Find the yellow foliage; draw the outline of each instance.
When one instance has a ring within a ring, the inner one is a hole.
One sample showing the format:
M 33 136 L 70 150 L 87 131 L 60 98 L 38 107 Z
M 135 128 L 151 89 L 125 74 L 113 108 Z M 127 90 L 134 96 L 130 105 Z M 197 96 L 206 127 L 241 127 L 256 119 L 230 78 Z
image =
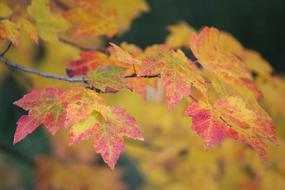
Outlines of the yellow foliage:
M 167 37 L 165 43 L 169 46 L 173 48 L 176 48 L 187 47 L 191 36 L 195 31 L 195 29 L 190 26 L 185 22 L 180 22 L 176 24 L 168 26 L 168 29 L 170 33 Z
M 5 4 L 1 2 L 0 5 L 0 17 L 6 17 L 12 14 L 12 10 Z
M 265 106 L 265 107 L 271 114 L 275 119 L 278 114 L 281 114 L 284 118 L 285 116 L 285 101 L 284 97 L 285 93 L 285 80 L 280 77 L 276 76 L 261 76 L 257 78 L 257 83 L 262 91 L 264 95 L 264 99 L 263 99 Z
M 35 26 L 41 38 L 47 41 L 57 41 L 58 39 L 57 34 L 61 32 L 63 32 L 68 29 L 69 25 L 67 21 L 64 18 L 57 14 L 51 12 L 49 6 L 49 0 L 33 0 L 31 4 L 28 8 L 28 12 L 33 18 L 36 21 Z
M 118 33 L 126 31 L 130 26 L 131 22 L 135 17 L 139 16 L 141 12 L 145 12 L 149 10 L 148 6 L 144 0 L 123 0 L 119 1 L 115 0 L 76 0 L 77 4 L 73 8 L 69 10 L 64 13 L 65 18 L 70 21 L 74 25 L 73 29 L 75 30 L 75 36 L 86 35 L 93 36 L 97 36 L 106 35 L 110 37 Z
M 73 163 L 67 164 L 63 164 L 47 158 L 42 157 L 37 160 L 37 182 L 36 189 L 39 190 L 60 189 L 63 190 L 75 190 L 98 189 L 111 190 L 115 189 L 120 190 L 126 189 L 123 183 L 120 181 L 121 173 L 119 170 L 111 171 L 105 168 L 98 167 L 86 164 L 77 164 Z
M 14 23 L 8 20 L 4 20 L 0 22 L 0 40 L 7 39 L 11 41 L 15 46 L 17 46 L 19 42 L 19 37 L 20 35 L 18 30 L 18 26 Z

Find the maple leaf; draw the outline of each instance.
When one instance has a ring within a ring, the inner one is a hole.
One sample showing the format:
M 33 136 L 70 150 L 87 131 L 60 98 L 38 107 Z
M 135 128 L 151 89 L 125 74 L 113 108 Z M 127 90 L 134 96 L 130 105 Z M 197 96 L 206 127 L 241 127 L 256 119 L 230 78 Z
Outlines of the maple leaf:
M 217 92 L 224 95 L 235 96 L 239 96 L 247 100 L 251 100 L 251 101 L 255 102 L 263 97 L 263 94 L 259 88 L 255 83 L 253 80 L 248 79 L 244 78 L 240 78 L 236 76 L 232 73 L 227 71 L 220 71 L 218 76 L 216 73 L 215 76 L 217 77 L 217 81 L 213 81 L 212 85 L 215 86 Z M 207 77 L 209 77 L 208 74 L 210 73 L 207 73 Z M 223 91 L 219 90 L 223 89 Z
M 81 89 L 73 89 L 66 93 L 71 96 L 67 108 L 67 117 L 68 119 L 66 123 L 67 126 L 71 126 L 70 133 L 70 138 L 72 143 L 78 143 L 85 139 L 89 137 L 94 137 L 94 145 L 95 151 L 101 154 L 105 162 L 113 169 L 118 159 L 120 154 L 124 148 L 124 143 L 123 138 L 124 136 L 135 139 L 142 140 L 142 135 L 140 131 L 137 126 L 135 119 L 131 116 L 123 109 L 119 107 L 115 106 L 106 106 L 102 99 L 93 91 L 89 90 Z M 65 98 L 63 95 L 63 99 Z
M 147 86 L 155 86 L 155 81 L 151 81 L 151 79 L 141 78 L 127 78 L 127 84 L 128 88 L 135 92 L 139 94 L 143 97 L 146 98 L 147 96 Z
M 99 67 L 112 68 L 115 72 L 114 68 L 120 68 L 125 69 L 124 75 L 130 75 L 136 72 L 136 67 L 139 67 L 141 63 L 139 57 L 142 53 L 141 49 L 133 45 L 125 43 L 122 43 L 122 48 L 112 43 L 110 43 L 111 46 L 107 48 L 107 53 L 103 53 L 99 51 L 84 51 L 80 53 L 80 58 L 77 60 L 71 61 L 67 63 L 67 67 L 66 71 L 69 77 L 80 76 L 89 76 L 94 75 L 91 73 L 96 73 L 96 71 Z M 114 66 L 112 67 L 105 67 L 107 66 Z
M 220 40 L 219 46 L 223 52 L 231 53 L 232 54 L 236 56 L 239 56 L 240 53 L 244 51 L 244 48 L 242 44 L 232 35 L 231 34 L 224 31 L 219 31 L 220 35 L 220 37 L 219 42 Z
M 259 74 L 264 75 L 268 74 L 272 72 L 272 68 L 268 62 L 258 53 L 255 51 L 244 48 L 243 46 L 235 37 L 228 33 L 223 31 L 220 31 L 214 28 L 210 28 L 206 27 L 195 37 L 191 38 L 190 42 L 188 44 L 190 48 L 202 63 L 205 62 L 204 64 L 210 64 L 211 60 L 213 66 L 218 62 L 225 64 L 223 69 L 225 69 L 229 66 L 236 66 L 246 71 L 245 66 L 250 70 Z M 245 75 L 241 78 L 249 78 Z M 232 57 L 235 57 L 239 60 L 236 60 Z M 227 66 L 228 63 L 232 64 Z M 241 61 L 243 63 L 237 63 Z M 216 70 L 220 68 L 220 65 Z M 234 70 L 230 71 L 234 73 Z M 241 74 L 246 74 L 246 73 Z
M 219 38 L 220 43 L 219 45 L 220 49 L 224 52 L 233 54 L 235 56 L 243 62 L 245 63 L 246 67 L 252 71 L 257 73 L 258 74 L 266 75 L 272 72 L 272 68 L 270 65 L 258 52 L 244 48 L 242 45 L 235 37 L 228 33 L 223 31 L 220 31 L 220 40 Z
M 126 42 L 122 42 L 120 45 L 120 49 L 121 48 L 126 51 L 135 58 L 137 58 L 141 55 L 142 55 L 143 52 L 142 49 L 134 44 L 130 44 Z
M 0 17 L 4 18 L 9 16 L 12 14 L 12 10 L 8 7 L 10 6 L 8 6 L 4 3 L 1 2 L 0 5 Z
M 132 69 L 133 69 L 133 65 L 141 64 L 141 63 L 137 58 L 133 57 L 133 55 L 127 51 L 125 50 L 113 43 L 110 43 L 111 47 L 108 48 L 109 53 L 110 51 L 111 57 L 112 58 L 120 62 L 122 62 L 122 65 L 127 68 Z M 125 48 L 128 48 L 127 45 L 125 44 Z M 137 49 L 135 49 L 135 51 L 140 51 Z M 132 47 L 133 50 L 136 47 Z M 130 48 L 129 49 L 129 51 L 131 51 Z
M 122 43 L 120 47 L 112 43 L 109 44 L 112 45 L 108 48 L 108 52 L 109 56 L 107 54 L 97 51 L 91 51 L 81 52 L 80 59 L 72 61 L 68 63 L 66 71 L 68 76 L 72 77 L 77 76 L 86 76 L 95 87 L 105 92 L 106 87 L 112 87 L 109 89 L 119 90 L 127 86 L 131 89 L 141 94 L 145 97 L 146 91 L 146 86 L 152 83 L 142 79 L 137 79 L 133 80 L 129 77 L 126 81 L 124 78 L 124 75 L 130 75 L 135 73 L 136 69 L 140 67 L 141 63 L 140 57 L 142 54 L 142 50 L 136 46 L 131 44 Z M 111 72 L 106 72 L 109 70 Z
M 76 36 L 85 35 L 97 36 L 106 35 L 110 37 L 121 31 L 127 30 L 133 18 L 139 15 L 140 12 L 148 10 L 147 4 L 142 0 L 124 0 L 119 2 L 111 0 L 76 0 L 76 5 L 69 10 L 64 13 L 65 18 L 74 24 L 76 30 L 75 34 Z
M 240 94 L 247 94 L 243 97 L 254 95 L 256 99 L 262 98 L 262 94 L 257 85 L 253 82 L 250 70 L 246 67 L 245 63 L 240 60 L 237 56 L 233 54 L 233 51 L 241 50 L 242 47 L 234 41 L 227 35 L 214 28 L 205 27 L 201 32 L 197 34 L 193 34 L 190 39 L 189 45 L 193 53 L 198 59 L 199 63 L 203 66 L 203 68 L 215 73 L 222 83 L 226 84 L 229 88 L 234 89 Z M 235 44 L 231 49 L 225 49 L 228 47 L 227 42 L 228 41 L 232 42 L 229 44 Z
M 189 106 L 187 107 L 185 111 L 185 115 L 190 116 L 191 116 L 192 120 L 192 126 L 193 130 L 197 132 L 198 135 L 202 137 L 206 147 L 207 148 L 211 147 L 213 145 L 220 143 L 222 139 L 226 136 L 225 132 L 227 127 L 225 123 L 224 123 L 218 118 L 217 113 L 213 112 L 213 110 L 205 104 L 201 102 L 201 103 L 194 102 Z
M 0 21 L 0 40 L 4 39 L 8 39 L 9 40 L 16 46 L 17 46 L 19 42 L 20 34 L 18 30 L 19 29 L 17 25 L 14 23 L 8 20 L 2 20 L 4 21 Z
M 44 90 L 35 90 L 26 95 L 15 103 L 17 105 L 29 111 L 28 115 L 22 116 L 19 120 L 14 139 L 14 144 L 25 138 L 28 134 L 32 133 L 40 124 L 44 124 L 51 134 L 55 134 L 60 127 L 63 126 L 70 129 L 70 139 L 71 143 L 78 143 L 89 137 L 94 137 L 94 145 L 95 151 L 101 154 L 105 162 L 113 169 L 120 155 L 124 148 L 124 142 L 123 137 L 127 137 L 140 140 L 143 140 L 141 132 L 138 128 L 135 119 L 131 116 L 122 108 L 115 106 L 106 106 L 102 98 L 98 96 L 96 92 L 82 88 L 76 88 L 68 89 L 62 92 L 57 89 L 48 88 Z
M 121 44 L 122 47 L 117 46 L 116 44 L 110 43 L 111 46 L 108 49 L 108 51 L 110 55 L 109 59 L 110 61 L 109 63 L 113 65 L 119 66 L 127 69 L 126 70 L 125 74 L 127 75 L 130 75 L 134 73 L 136 73 L 136 68 L 139 68 L 141 64 L 141 60 L 140 60 L 139 56 L 142 55 L 141 49 L 139 49 L 135 46 L 131 46 L 131 45 L 125 43 Z
M 136 73 L 141 67 L 141 65 L 144 58 L 144 54 L 142 50 L 138 47 L 132 44 L 124 43 L 120 43 L 120 47 L 112 43 L 109 44 L 111 45 L 108 49 L 108 51 L 110 55 L 110 64 L 116 65 L 121 67 L 126 68 L 126 70 L 125 75 L 129 75 L 138 74 Z M 127 84 L 128 88 L 138 93 L 144 97 L 145 99 L 146 97 L 146 90 L 147 86 L 153 86 L 156 84 L 150 79 L 138 78 L 134 77 L 136 78 L 127 78 Z
M 163 82 L 165 90 L 167 100 L 169 108 L 171 108 L 179 102 L 180 102 L 182 98 L 190 95 L 190 91 L 192 85 L 200 91 L 205 95 L 207 90 L 205 84 L 204 80 L 198 70 L 195 65 L 191 63 L 181 50 L 176 51 L 172 51 L 165 47 L 161 46 L 154 46 L 145 50 L 144 56 L 145 56 L 141 66 L 139 74 L 142 75 L 154 75 L 159 73 Z
M 96 70 L 100 67 L 106 68 L 122 68 L 113 70 L 118 70 L 117 76 L 113 75 L 112 79 L 113 78 L 117 78 L 119 80 L 112 82 L 116 82 L 118 88 L 116 89 L 121 89 L 127 86 L 130 89 L 140 94 L 144 97 L 146 97 L 146 87 L 149 85 L 153 85 L 153 83 L 150 79 L 146 80 L 142 78 L 127 78 L 127 80 L 123 79 L 123 74 L 126 76 L 136 73 L 136 69 L 140 68 L 142 60 L 140 58 L 143 54 L 142 50 L 136 46 L 132 44 L 128 44 L 124 42 L 119 46 L 115 44 L 111 43 L 107 50 L 109 56 L 101 52 L 94 51 L 86 52 L 82 52 L 79 60 L 72 61 L 67 64 L 67 72 L 70 77 L 81 75 L 87 75 L 92 81 L 97 82 L 94 80 L 92 80 L 92 75 L 99 72 Z M 94 86 L 98 87 L 97 86 L 94 82 Z M 106 89 L 100 89 L 104 91 Z
M 77 36 L 84 35 L 91 35 L 95 36 L 106 35 L 110 37 L 114 35 L 117 31 L 118 30 L 118 26 L 116 24 L 115 18 L 116 14 L 114 10 L 105 8 L 101 1 L 99 0 L 92 0 L 94 1 L 86 0 L 76 0 L 76 6 L 75 6 L 69 10 L 64 13 L 64 17 L 69 21 L 75 25 L 76 31 L 75 35 Z
M 119 1 L 115 0 L 103 0 L 105 6 L 116 11 L 116 21 L 118 25 L 118 32 L 120 33 L 124 32 L 129 29 L 130 25 L 134 18 L 138 17 L 141 13 L 149 11 L 150 8 L 145 0 L 123 0 Z
M 31 17 L 35 20 L 35 26 L 41 38 L 47 41 L 58 41 L 58 36 L 57 38 L 58 33 L 63 32 L 67 30 L 69 26 L 69 24 L 61 15 L 57 14 L 51 12 L 49 6 L 49 0 L 33 0 L 31 4 L 28 8 L 28 12 Z
M 60 90 L 53 88 L 49 88 L 42 90 L 35 90 L 28 94 L 27 94 L 21 99 L 15 102 L 14 104 L 24 109 L 29 111 L 29 114 L 23 116 L 18 120 L 15 134 L 14 139 L 14 144 L 20 141 L 24 138 L 31 133 L 42 124 L 46 125 L 45 126 L 51 134 L 55 134 L 60 127 L 64 125 L 64 122 L 66 118 L 66 113 L 65 109 L 66 105 L 65 103 L 61 103 L 57 100 L 61 94 Z
M 102 106 L 105 106 L 103 99 L 99 96 L 94 91 L 81 88 L 71 88 L 64 91 L 59 98 L 60 103 L 61 102 L 68 102 L 67 106 L 66 107 L 66 115 L 67 115 L 66 119 L 64 123 L 64 126 L 68 128 L 70 127 L 75 123 L 87 118 L 94 110 L 96 111 L 100 111 Z
M 70 136 L 72 143 L 78 143 L 87 138 L 92 136 L 94 139 L 94 147 L 96 152 L 101 154 L 105 162 L 113 169 L 121 153 L 124 149 L 124 143 L 123 138 L 124 136 L 135 139 L 142 140 L 142 134 L 138 129 L 134 118 L 129 115 L 126 111 L 121 108 L 114 106 L 112 106 L 104 110 L 109 115 L 98 115 L 98 113 L 92 113 L 88 118 L 77 123 L 71 127 Z
M 88 80 L 92 86 L 93 86 L 99 89 L 104 92 L 110 88 L 110 90 L 114 90 L 117 91 L 122 89 L 126 87 L 126 81 L 124 77 L 125 68 L 114 66 L 109 65 L 105 65 L 105 66 L 98 67 L 97 69 L 87 75 Z
M 17 23 L 20 27 L 22 29 L 31 37 L 36 44 L 38 44 L 39 39 L 38 38 L 38 32 L 35 27 L 28 19 L 20 18 L 21 19 L 17 19 Z
M 264 95 L 264 101 L 266 109 L 270 112 L 273 117 L 276 117 L 278 113 L 281 113 L 284 117 L 285 115 L 285 99 L 283 98 L 285 93 L 285 81 L 281 77 L 275 76 L 261 76 L 257 78 L 257 83 L 258 85 L 261 89 Z
M 198 135 L 202 137 L 205 143 L 206 148 L 210 147 L 221 142 L 225 137 L 229 137 L 246 143 L 250 145 L 263 157 L 266 153 L 264 139 L 275 141 L 275 137 L 274 126 L 272 120 L 258 108 L 251 110 L 247 106 L 241 98 L 237 97 L 222 97 L 215 101 L 213 106 L 204 102 L 193 102 L 192 105 L 187 107 L 185 111 L 185 114 L 192 117 L 192 128 L 196 131 Z
M 252 50 L 248 50 L 248 49 L 240 53 L 240 56 L 243 60 L 248 68 L 252 71 L 255 72 L 260 75 L 267 75 L 271 73 L 272 73 L 273 70 L 270 64 L 263 58 L 262 57 L 258 52 Z
M 108 58 L 104 53 L 97 51 L 86 51 L 80 53 L 80 59 L 72 61 L 67 64 L 67 68 L 66 71 L 69 77 L 87 75 L 87 73 L 92 71 L 96 69 L 98 67 L 104 64 L 107 64 Z
M 80 76 L 85 76 L 89 74 L 94 72 L 98 67 L 105 66 L 113 66 L 125 68 L 129 70 L 133 71 L 133 65 L 128 63 L 124 63 L 122 56 L 121 58 L 117 57 L 122 55 L 119 53 L 123 53 L 127 54 L 127 52 L 123 51 L 120 47 L 116 46 L 116 51 L 110 48 L 108 49 L 112 55 L 110 56 L 104 53 L 97 51 L 84 51 L 80 53 L 80 59 L 68 62 L 66 71 L 69 77 Z M 115 57 L 116 54 L 116 59 Z
M 190 39 L 189 45 L 193 53 L 198 59 L 202 66 L 218 74 L 221 71 L 225 70 L 239 77 L 244 78 L 251 78 L 250 73 L 243 62 L 239 61 L 239 59 L 230 52 L 224 50 L 224 45 L 223 36 L 221 32 L 215 28 L 211 28 L 205 27 L 197 34 L 193 34 Z
M 0 30 L 4 30 L 6 29 L 6 31 L 1 31 L 4 33 L 0 35 L 1 36 L 2 35 L 8 39 L 15 45 L 18 45 L 19 39 L 21 35 L 21 32 L 24 31 L 37 43 L 38 43 L 38 33 L 35 28 L 33 24 L 30 22 L 31 18 L 27 15 L 26 9 L 22 9 L 17 6 L 12 6 L 13 10 L 12 10 L 5 4 L 0 3 L 0 17 L 3 17 L 3 22 L 7 25 Z
M 174 25 L 171 25 L 167 27 L 170 32 L 171 33 L 167 36 L 166 41 L 165 43 L 172 48 L 179 48 L 188 46 L 189 41 L 191 36 L 195 31 L 195 29 L 190 26 L 185 22 L 180 22 Z

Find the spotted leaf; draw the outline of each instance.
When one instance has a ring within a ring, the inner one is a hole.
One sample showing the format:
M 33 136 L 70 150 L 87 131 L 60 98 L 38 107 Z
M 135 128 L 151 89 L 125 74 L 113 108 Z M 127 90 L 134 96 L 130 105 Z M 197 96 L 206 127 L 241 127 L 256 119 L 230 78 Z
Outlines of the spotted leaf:
M 30 93 L 26 95 L 21 99 L 15 102 L 16 105 L 30 112 L 26 115 L 22 116 L 17 123 L 17 127 L 14 138 L 14 143 L 20 142 L 24 138 L 31 133 L 42 124 L 46 127 L 51 134 L 55 134 L 60 127 L 64 126 L 64 122 L 66 118 L 66 113 L 65 109 L 67 104 L 59 102 L 59 97 L 62 93 L 60 90 L 52 88 L 41 90 L 35 90 Z
M 165 89 L 165 93 L 167 100 L 169 108 L 173 107 L 180 102 L 182 98 L 190 95 L 192 86 L 198 89 L 202 94 L 206 95 L 206 87 L 205 82 L 203 78 L 198 70 L 192 62 L 186 57 L 182 51 L 173 51 L 163 46 L 154 46 L 144 50 L 145 57 L 142 63 L 139 75 L 151 75 L 160 74 Z
M 198 135 L 202 137 L 204 141 L 207 148 L 219 143 L 226 137 L 232 138 L 243 142 L 248 144 L 254 148 L 261 156 L 265 156 L 266 152 L 266 145 L 264 141 L 266 139 L 275 142 L 275 135 L 274 126 L 272 121 L 261 109 L 256 106 L 252 110 L 240 97 L 222 97 L 214 102 L 213 106 L 207 103 L 203 102 L 193 102 L 192 105 L 187 107 L 185 111 L 185 114 L 192 117 L 192 128 L 196 131 Z

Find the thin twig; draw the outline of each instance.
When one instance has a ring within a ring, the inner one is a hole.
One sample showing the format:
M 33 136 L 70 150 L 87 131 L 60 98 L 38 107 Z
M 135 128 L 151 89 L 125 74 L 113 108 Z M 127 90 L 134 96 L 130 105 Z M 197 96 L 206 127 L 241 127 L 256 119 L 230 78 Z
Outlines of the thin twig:
M 0 54 L 1 56 L 5 56 L 5 55 L 9 50 L 11 48 L 12 44 L 10 41 L 9 43 L 4 51 Z
M 1 53 L 0 58 L 0 62 L 4 63 L 5 64 L 11 68 L 15 69 L 15 71 L 21 71 L 34 74 L 45 78 L 49 78 L 58 80 L 70 82 L 75 83 L 83 83 L 88 85 L 88 87 L 96 91 L 97 92 L 102 92 L 102 91 L 91 84 L 86 78 L 82 77 L 76 77 L 72 78 L 70 77 L 64 76 L 48 73 L 42 72 L 35 69 L 30 68 L 19 65 L 9 60 L 5 57 L 4 56 L 9 50 L 11 47 L 12 43 L 10 41 L 9 43 L 5 50 Z M 135 73 L 132 74 L 124 76 L 124 78 L 160 78 L 160 74 L 150 75 L 139 75 Z
M 105 52 L 105 48 L 104 47 L 102 48 L 97 47 L 95 48 L 90 48 L 81 46 L 78 44 L 74 42 L 67 40 L 63 38 L 59 38 L 59 39 L 61 42 L 69 45 L 79 49 L 83 51 L 98 51 Z
M 163 150 L 163 147 L 155 145 L 145 141 L 137 141 L 126 139 L 125 141 L 130 145 L 139 147 L 148 149 L 152 151 L 159 151 Z
M 79 77 L 71 78 L 66 76 L 62 76 L 54 74 L 46 73 L 30 68 L 19 65 L 9 60 L 3 56 L 0 55 L 0 61 L 5 64 L 14 69 L 19 70 L 25 72 L 31 73 L 45 78 L 49 78 L 59 80 L 75 83 L 82 83 L 87 84 L 90 86 L 89 80 L 83 77 Z M 152 75 L 143 75 L 132 74 L 124 76 L 124 78 L 160 78 L 160 74 Z M 93 86 L 91 86 L 92 88 L 96 90 L 97 88 Z
M 42 77 L 54 79 L 70 82 L 77 83 L 83 83 L 87 84 L 88 82 L 89 81 L 85 78 L 83 77 L 69 78 L 71 77 L 62 76 L 54 74 L 46 73 L 30 68 L 25 67 L 17 64 L 9 60 L 3 56 L 0 56 L 0 61 L 12 68 L 15 69 L 25 72 L 31 73 Z
M 54 0 L 55 4 L 59 6 L 57 7 L 59 7 L 63 10 L 65 11 L 69 9 L 71 7 L 69 7 L 64 3 L 60 0 Z
M 148 75 L 138 75 L 135 73 L 132 74 L 124 76 L 124 78 L 160 78 L 160 74 Z

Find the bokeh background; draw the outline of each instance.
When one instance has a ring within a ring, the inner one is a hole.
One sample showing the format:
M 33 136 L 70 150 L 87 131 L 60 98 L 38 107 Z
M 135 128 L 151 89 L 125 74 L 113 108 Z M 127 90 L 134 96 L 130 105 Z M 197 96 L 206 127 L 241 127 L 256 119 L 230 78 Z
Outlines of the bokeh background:
M 233 34 L 238 40 L 242 42 L 245 47 L 256 50 L 262 54 L 274 67 L 278 72 L 285 71 L 285 66 L 284 62 L 285 58 L 285 20 L 285 0 L 240 0 L 236 1 L 232 0 L 148 0 L 149 4 L 151 8 L 151 12 L 140 17 L 133 22 L 132 29 L 119 40 L 136 43 L 141 46 L 146 46 L 155 43 L 162 43 L 168 33 L 165 26 L 176 23 L 181 20 L 187 21 L 192 26 L 198 29 L 204 26 L 213 26 Z
M 222 30 L 229 32 L 242 42 L 245 47 L 259 51 L 273 66 L 277 72 L 281 73 L 285 71 L 285 14 L 285 0 L 230 0 L 149 0 L 148 2 L 151 8 L 151 12 L 143 15 L 134 21 L 130 31 L 121 36 L 115 38 L 114 41 L 119 42 L 125 41 L 136 44 L 142 47 L 156 43 L 162 43 L 168 33 L 166 26 L 176 23 L 183 20 L 187 22 L 192 26 L 198 29 L 204 26 L 214 26 Z M 0 159 L 5 161 L 4 164 L 12 169 L 3 171 L 0 165 L 0 187 L 8 187 L 0 190 L 25 189 L 33 189 L 34 183 L 32 176 L 34 175 L 34 167 L 30 159 L 36 155 L 44 154 L 49 156 L 50 152 L 50 137 L 44 133 L 42 129 L 39 129 L 28 138 L 22 142 L 14 146 L 12 144 L 17 119 L 25 112 L 11 104 L 22 96 L 27 92 L 9 75 L 0 82 Z M 135 189 L 139 187 L 143 184 L 143 178 L 127 158 L 123 156 L 119 163 L 119 167 L 123 167 L 130 172 L 123 178 L 129 183 L 129 189 Z M 37 52 L 39 57 L 44 56 L 45 53 L 44 48 Z M 22 179 L 20 188 L 18 183 L 13 184 L 18 179 Z M 7 178 L 9 172 L 13 174 L 14 178 Z M 5 186 L 6 182 L 9 186 Z

